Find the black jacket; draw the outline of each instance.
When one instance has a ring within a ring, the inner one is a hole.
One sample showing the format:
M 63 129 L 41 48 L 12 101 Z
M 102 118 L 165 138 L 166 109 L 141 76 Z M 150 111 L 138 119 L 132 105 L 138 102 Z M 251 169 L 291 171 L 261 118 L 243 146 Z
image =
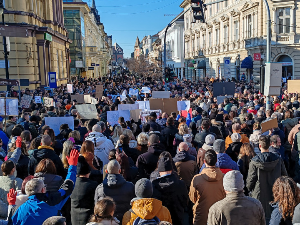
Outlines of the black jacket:
M 169 209 L 172 218 L 173 224 L 174 225 L 182 225 L 183 223 L 182 222 L 184 217 L 184 213 L 187 208 L 188 202 L 188 192 L 185 184 L 184 181 L 179 180 L 177 176 L 173 174 L 164 177 L 158 178 L 152 182 L 153 186 L 153 198 L 155 198 L 161 200 L 163 205 Z
M 100 200 L 107 196 L 111 197 L 114 201 L 116 204 L 116 209 L 114 215 L 119 221 L 122 221 L 123 216 L 131 207 L 130 203 L 131 201 L 135 196 L 135 188 L 133 184 L 134 183 L 128 182 L 124 179 L 122 175 L 118 174 L 108 174 L 104 180 L 102 184 L 98 185 L 96 189 L 95 194 L 94 200 L 95 204 Z
M 22 179 L 23 181 L 28 175 L 28 169 L 29 157 L 26 155 L 21 154 L 19 159 L 17 163 L 16 162 L 17 177 Z M 8 155 L 8 159 L 12 156 L 13 152 L 10 152 L 6 155 Z
M 134 162 L 136 162 L 139 155 L 139 151 L 137 149 L 133 148 L 131 148 L 127 145 L 122 145 L 123 150 L 127 156 L 131 158 Z
M 144 132 L 148 132 L 147 128 L 148 129 L 151 131 L 159 131 L 160 133 L 161 129 L 161 126 L 157 123 L 154 121 L 151 120 L 149 121 L 143 125 L 142 130 Z
M 95 191 L 97 187 L 97 182 L 91 180 L 91 179 L 83 177 L 77 177 L 74 189 L 70 197 L 71 199 L 71 217 L 72 225 L 85 225 L 89 222 L 90 217 L 93 213 L 94 207 L 94 199 Z
M 160 143 L 159 143 L 151 145 L 148 149 L 148 152 L 145 153 L 140 155 L 137 160 L 136 163 L 139 173 L 139 178 L 150 178 L 150 174 L 156 169 L 159 156 L 163 151 L 165 151 L 164 145 Z
M 170 152 L 171 155 L 175 155 L 177 153 L 173 151 L 173 141 L 175 137 L 175 133 L 176 134 L 178 133 L 178 129 L 175 126 L 171 125 L 173 126 L 168 126 L 161 131 L 161 143 L 164 144 L 166 151 Z
M 242 142 L 234 142 L 230 144 L 226 151 L 226 153 L 230 156 L 233 161 L 237 162 L 238 160 L 238 156 L 240 152 L 240 149 L 243 144 Z
M 208 134 L 211 134 L 215 136 L 214 134 L 207 130 L 202 130 L 201 132 L 196 134 L 195 136 L 194 143 L 198 146 L 196 147 L 201 148 L 204 143 L 205 143 L 205 139 Z
M 46 145 L 44 149 L 43 146 L 40 146 L 38 150 L 35 150 L 29 158 L 28 171 L 30 175 L 34 175 L 36 166 L 42 159 L 47 158 L 52 160 L 56 167 L 57 174 L 63 177 L 65 177 L 65 171 L 61 160 L 59 157 L 50 147 L 47 146 Z
M 48 192 L 54 192 L 58 191 L 63 183 L 63 181 L 62 177 L 54 174 L 47 174 L 39 173 L 35 173 L 34 176 L 43 179 L 44 183 L 46 186 L 47 193 Z

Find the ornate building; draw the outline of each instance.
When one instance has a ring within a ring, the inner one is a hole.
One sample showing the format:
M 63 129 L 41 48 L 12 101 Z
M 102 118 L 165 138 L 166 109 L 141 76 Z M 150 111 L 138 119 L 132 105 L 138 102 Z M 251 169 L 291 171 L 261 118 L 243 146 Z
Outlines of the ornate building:
M 124 53 L 122 48 L 116 43 L 112 46 L 113 55 L 112 53 L 112 65 L 115 66 L 122 66 L 123 64 L 123 55 Z
M 48 72 L 56 72 L 57 84 L 66 83 L 69 77 L 69 45 L 71 42 L 67 35 L 67 31 L 64 25 L 63 12 L 63 5 L 62 0 L 51 0 L 47 1 L 41 0 L 5 0 L 5 5 L 4 16 L 6 26 L 1 25 L 1 36 L 10 36 L 10 40 L 9 69 L 10 79 L 29 79 L 30 83 L 30 88 L 33 89 L 37 86 L 48 86 Z M 0 68 L 0 77 L 5 79 L 5 70 Z M 3 43 L 1 38 L 0 48 L 3 52 Z M 0 60 L 4 60 L 3 54 L 0 54 Z
M 185 43 L 185 65 L 187 72 L 186 77 L 190 79 L 197 79 L 205 77 L 212 77 L 239 78 L 240 74 L 246 74 L 248 81 L 253 76 L 259 76 L 260 72 L 260 68 L 265 64 L 266 48 L 267 15 L 263 0 L 229 0 L 208 5 L 205 13 L 207 23 L 193 22 L 193 17 L 191 9 L 184 15 L 185 25 L 184 41 Z M 271 11 L 272 29 L 272 33 L 271 62 L 277 62 L 282 63 L 283 71 L 283 77 L 287 77 L 300 78 L 300 67 L 296 66 L 300 64 L 300 46 L 299 42 L 300 36 L 300 28 L 296 26 L 300 19 L 299 12 L 297 12 L 297 1 L 268 0 Z M 187 11 L 191 5 L 190 0 L 185 0 L 179 5 Z M 205 3 L 216 2 L 213 0 L 206 0 Z
M 138 59 L 139 56 L 143 54 L 143 51 L 142 46 L 140 42 L 138 37 L 137 37 L 134 48 L 134 59 Z

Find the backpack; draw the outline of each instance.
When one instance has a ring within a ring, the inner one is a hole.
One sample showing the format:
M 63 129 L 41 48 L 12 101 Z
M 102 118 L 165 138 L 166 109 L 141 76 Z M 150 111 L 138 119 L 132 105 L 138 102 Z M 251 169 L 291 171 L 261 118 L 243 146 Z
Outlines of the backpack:
M 147 220 L 143 219 L 139 217 L 138 217 L 134 220 L 133 225 L 157 225 L 161 222 L 160 221 L 156 216 L 154 218 Z

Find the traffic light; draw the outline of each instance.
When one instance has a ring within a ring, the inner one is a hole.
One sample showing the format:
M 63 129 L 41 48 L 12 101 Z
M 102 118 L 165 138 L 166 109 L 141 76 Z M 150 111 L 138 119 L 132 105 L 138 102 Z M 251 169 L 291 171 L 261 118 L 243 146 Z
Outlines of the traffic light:
M 193 20 L 194 24 L 197 20 L 199 20 L 203 23 L 205 23 L 205 17 L 204 13 L 205 5 L 202 0 L 191 0 L 192 4 L 192 8 L 194 16 L 194 22 Z
M 168 82 L 170 81 L 170 73 L 171 71 L 169 67 L 166 67 L 165 70 L 165 81 Z

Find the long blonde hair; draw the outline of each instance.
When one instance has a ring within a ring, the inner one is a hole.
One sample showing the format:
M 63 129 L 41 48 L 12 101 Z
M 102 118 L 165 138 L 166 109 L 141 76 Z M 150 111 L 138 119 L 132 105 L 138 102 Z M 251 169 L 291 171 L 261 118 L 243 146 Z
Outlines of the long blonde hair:
M 61 158 L 64 168 L 68 168 L 69 166 L 68 161 L 66 157 L 67 156 L 69 156 L 70 152 L 72 149 L 74 145 L 72 141 L 70 140 L 68 140 L 64 142 L 63 147 L 62 158 Z

